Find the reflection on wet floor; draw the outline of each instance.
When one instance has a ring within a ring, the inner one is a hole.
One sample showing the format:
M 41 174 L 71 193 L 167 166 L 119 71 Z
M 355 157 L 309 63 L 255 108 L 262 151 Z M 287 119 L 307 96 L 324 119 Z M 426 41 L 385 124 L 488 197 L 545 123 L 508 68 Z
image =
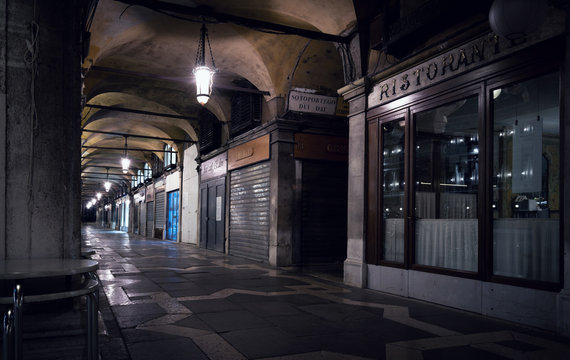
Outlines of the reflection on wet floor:
M 304 272 L 276 269 L 259 263 L 198 248 L 192 245 L 155 240 L 92 226 L 83 226 L 83 243 L 96 252 L 90 257 L 100 262 L 99 277 L 103 287 L 101 295 L 101 356 L 102 360 L 183 359 L 458 359 L 506 359 L 523 358 L 566 359 L 570 351 L 570 340 L 552 334 L 427 303 L 346 286 L 334 280 L 335 276 L 311 276 Z

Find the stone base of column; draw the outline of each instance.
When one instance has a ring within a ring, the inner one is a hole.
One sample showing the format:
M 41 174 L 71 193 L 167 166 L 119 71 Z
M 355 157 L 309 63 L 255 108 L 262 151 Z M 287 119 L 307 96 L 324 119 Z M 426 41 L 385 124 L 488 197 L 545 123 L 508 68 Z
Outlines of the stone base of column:
M 366 287 L 367 283 L 367 265 L 359 260 L 347 258 L 344 263 L 344 284 L 350 285 L 362 288 Z

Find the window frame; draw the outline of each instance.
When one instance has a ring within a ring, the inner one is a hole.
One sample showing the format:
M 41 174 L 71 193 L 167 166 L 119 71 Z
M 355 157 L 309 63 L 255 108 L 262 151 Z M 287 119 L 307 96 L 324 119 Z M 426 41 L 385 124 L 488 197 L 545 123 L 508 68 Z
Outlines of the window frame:
M 493 139 L 487 137 L 492 136 L 493 123 L 492 92 L 495 88 L 508 86 L 557 71 L 559 77 L 560 129 L 560 167 L 564 164 L 563 144 L 565 140 L 563 75 L 564 71 L 561 52 L 564 48 L 560 43 L 560 39 L 553 39 L 494 62 L 390 102 L 368 110 L 366 121 L 367 170 L 366 175 L 366 207 L 367 237 L 365 247 L 367 264 L 393 267 L 452 276 L 550 291 L 559 291 L 564 285 L 564 206 L 560 207 L 559 266 L 560 275 L 558 282 L 547 282 L 495 275 L 493 273 L 493 213 L 485 210 L 492 201 Z M 477 213 L 478 225 L 478 273 L 415 264 L 414 222 L 410 221 L 411 211 L 415 205 L 415 196 L 411 196 L 410 181 L 414 181 L 414 162 L 415 152 L 410 150 L 414 145 L 415 114 L 465 97 L 471 94 L 478 94 L 479 142 L 479 184 L 477 197 L 478 205 Z M 406 115 L 405 158 L 405 225 L 404 243 L 405 255 L 403 264 L 382 260 L 382 215 L 381 211 L 383 159 L 381 149 L 381 124 L 403 115 Z M 560 203 L 562 204 L 564 189 L 564 174 L 560 173 Z

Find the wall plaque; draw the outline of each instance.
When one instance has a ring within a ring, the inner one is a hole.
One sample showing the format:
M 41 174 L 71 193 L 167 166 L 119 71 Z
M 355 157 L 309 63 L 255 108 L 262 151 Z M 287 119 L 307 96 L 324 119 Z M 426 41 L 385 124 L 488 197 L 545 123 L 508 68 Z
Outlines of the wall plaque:
M 227 163 L 227 169 L 231 170 L 251 164 L 261 161 L 269 159 L 270 155 L 269 144 L 270 136 L 268 133 L 267 135 L 229 149 L 227 155 L 228 158 Z
M 291 90 L 289 96 L 288 110 L 300 112 L 321 114 L 326 115 L 335 115 L 337 108 L 337 104 L 338 98 L 314 94 Z
M 227 153 L 225 152 L 203 162 L 200 166 L 201 181 L 209 180 L 210 179 L 219 177 L 225 175 L 227 172 Z
M 294 154 L 295 158 L 306 159 L 342 161 L 348 161 L 348 138 L 343 137 L 296 133 L 295 136 L 295 147 Z
M 149 202 L 154 201 L 154 190 L 153 185 L 151 185 L 146 187 L 146 202 Z

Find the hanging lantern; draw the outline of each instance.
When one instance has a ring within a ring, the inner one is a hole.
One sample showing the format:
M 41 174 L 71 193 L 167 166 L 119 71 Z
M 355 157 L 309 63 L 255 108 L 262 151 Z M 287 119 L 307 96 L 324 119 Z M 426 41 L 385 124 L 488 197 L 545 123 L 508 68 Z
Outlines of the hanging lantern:
M 125 136 L 125 137 L 124 156 L 121 161 L 122 167 L 122 171 L 125 175 L 128 171 L 130 166 L 130 159 L 128 159 L 127 140 L 127 136 Z
M 196 87 L 196 96 L 197 100 L 201 105 L 205 105 L 209 99 L 212 90 L 213 80 L 213 76 L 216 71 L 214 60 L 205 24 L 203 22 L 201 30 L 200 40 L 196 57 L 196 61 L 195 68 L 192 70 L 195 77 Z M 212 69 L 206 65 L 205 56 L 205 49 L 206 39 L 209 48 L 212 66 Z
M 107 172 L 106 182 L 104 183 L 104 187 L 106 192 L 110 192 L 109 191 L 111 187 L 111 183 L 109 181 L 109 176 L 108 172 L 109 168 L 106 168 Z

